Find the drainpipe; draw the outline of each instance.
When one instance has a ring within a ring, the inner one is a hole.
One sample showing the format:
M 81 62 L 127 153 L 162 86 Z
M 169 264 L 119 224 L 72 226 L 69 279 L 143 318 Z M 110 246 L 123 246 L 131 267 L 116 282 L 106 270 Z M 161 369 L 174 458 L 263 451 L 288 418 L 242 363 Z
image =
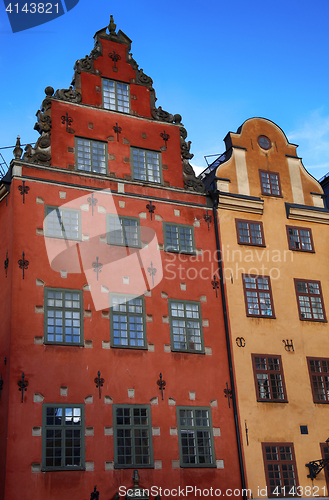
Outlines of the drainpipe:
M 235 385 L 233 370 L 232 355 L 230 340 L 227 307 L 224 283 L 224 277 L 219 235 L 217 210 L 219 201 L 219 190 L 212 188 L 214 189 L 209 190 L 213 205 L 213 212 L 216 242 L 219 274 L 222 303 L 224 319 L 224 324 L 228 358 L 230 379 L 232 394 L 233 409 L 238 450 L 239 461 L 241 480 L 243 492 L 243 499 L 247 500 L 246 489 L 246 484 L 243 459 L 242 450 L 242 446 L 239 423 L 237 407 L 237 403 Z

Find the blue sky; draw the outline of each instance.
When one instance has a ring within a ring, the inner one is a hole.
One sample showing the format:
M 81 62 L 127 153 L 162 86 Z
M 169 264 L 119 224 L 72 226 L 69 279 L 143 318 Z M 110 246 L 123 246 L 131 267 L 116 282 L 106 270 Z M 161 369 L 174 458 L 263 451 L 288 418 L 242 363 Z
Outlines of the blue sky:
M 96 31 L 108 25 L 111 13 L 118 27 L 132 39 L 132 55 L 145 73 L 153 78 L 159 106 L 173 114 L 180 113 L 188 133 L 188 140 L 192 141 L 191 152 L 195 155 L 191 162 L 198 172 L 206 167 L 204 156 L 224 152 L 223 138 L 230 131 L 234 131 L 247 119 L 253 116 L 265 117 L 277 123 L 284 131 L 290 141 L 299 145 L 298 152 L 305 166 L 314 177 L 319 178 L 329 172 L 329 101 L 328 92 L 329 70 L 328 58 L 329 36 L 329 0 L 277 0 L 270 2 L 255 0 L 216 1 L 170 0 L 163 2 L 129 0 L 112 2 L 108 0 L 80 0 L 77 6 L 63 16 L 39 27 L 13 34 L 5 11 L 4 4 L 0 2 L 0 88 L 1 96 L 0 147 L 14 145 L 18 133 L 23 143 L 36 141 L 39 135 L 34 129 L 35 115 L 44 97 L 44 88 L 50 85 L 56 89 L 70 87 L 74 62 L 89 53 L 93 47 L 93 36 Z M 0 149 L 8 164 L 13 156 L 11 152 Z

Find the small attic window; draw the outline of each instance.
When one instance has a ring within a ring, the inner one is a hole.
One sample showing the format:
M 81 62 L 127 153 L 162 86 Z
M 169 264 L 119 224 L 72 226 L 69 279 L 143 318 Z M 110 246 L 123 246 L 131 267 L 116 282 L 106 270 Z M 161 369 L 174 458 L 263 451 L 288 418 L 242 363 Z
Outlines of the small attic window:
M 263 135 L 260 135 L 257 140 L 260 147 L 265 150 L 269 150 L 270 149 L 272 145 L 271 142 L 269 138 Z

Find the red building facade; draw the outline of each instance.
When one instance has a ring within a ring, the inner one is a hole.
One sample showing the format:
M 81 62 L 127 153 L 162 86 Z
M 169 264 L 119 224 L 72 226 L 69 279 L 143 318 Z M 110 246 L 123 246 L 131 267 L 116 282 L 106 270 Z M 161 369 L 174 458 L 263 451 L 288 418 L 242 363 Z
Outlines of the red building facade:
M 0 184 L 1 250 L 4 262 L 0 304 L 2 319 L 0 357 L 2 365 L 0 482 L 2 499 L 67 499 L 112 498 L 118 493 L 122 497 L 133 484 L 149 490 L 150 496 L 174 496 L 181 491 L 191 498 L 207 495 L 201 490 L 213 488 L 212 496 L 225 495 L 225 489 L 241 490 L 241 463 L 236 410 L 229 393 L 234 375 L 229 363 L 220 290 L 217 281 L 216 243 L 209 201 L 190 164 L 190 145 L 179 115 L 173 115 L 156 106 L 152 80 L 140 70 L 130 54 L 131 40 L 112 23 L 96 34 L 93 52 L 76 63 L 73 87 L 55 91 L 47 86 L 36 126 L 41 136 L 35 146 L 27 146 L 24 155 L 18 139 L 11 168 Z

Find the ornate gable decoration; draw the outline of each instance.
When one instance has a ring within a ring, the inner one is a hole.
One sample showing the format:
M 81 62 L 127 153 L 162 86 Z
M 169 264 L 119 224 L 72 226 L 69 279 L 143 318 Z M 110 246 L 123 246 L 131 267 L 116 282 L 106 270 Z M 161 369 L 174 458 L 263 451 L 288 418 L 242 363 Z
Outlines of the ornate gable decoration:
M 135 72 L 135 79 L 130 82 L 147 87 L 148 87 L 150 95 L 151 114 L 154 120 L 170 123 L 174 123 L 180 127 L 181 156 L 182 161 L 184 185 L 185 189 L 192 190 L 202 193 L 206 191 L 201 180 L 196 177 L 193 168 L 188 162 L 194 156 L 190 152 L 190 147 L 191 141 L 186 142 L 187 134 L 186 130 L 181 122 L 182 118 L 179 114 L 172 114 L 155 105 L 157 99 L 153 87 L 153 80 L 140 69 L 137 63 L 133 58 L 130 52 L 132 41 L 120 30 L 116 34 L 116 25 L 111 14 L 109 26 L 100 30 L 94 36 L 95 44 L 89 56 L 87 55 L 82 59 L 77 60 L 74 67 L 75 75 L 71 86 L 67 89 L 58 89 L 55 93 L 53 88 L 49 86 L 45 90 L 46 97 L 44 99 L 40 108 L 36 113 L 37 121 L 34 128 L 40 133 L 40 137 L 33 148 L 31 144 L 26 145 L 23 160 L 32 163 L 47 165 L 51 165 L 51 104 L 54 99 L 70 102 L 78 104 L 82 102 L 80 72 L 86 72 L 96 74 L 101 73 L 94 66 L 94 62 L 99 56 L 103 56 L 100 39 L 106 39 L 126 46 L 126 61 L 131 65 Z M 15 159 L 20 159 L 23 151 L 19 146 L 14 153 Z M 74 133 L 74 129 L 68 128 L 68 132 Z

